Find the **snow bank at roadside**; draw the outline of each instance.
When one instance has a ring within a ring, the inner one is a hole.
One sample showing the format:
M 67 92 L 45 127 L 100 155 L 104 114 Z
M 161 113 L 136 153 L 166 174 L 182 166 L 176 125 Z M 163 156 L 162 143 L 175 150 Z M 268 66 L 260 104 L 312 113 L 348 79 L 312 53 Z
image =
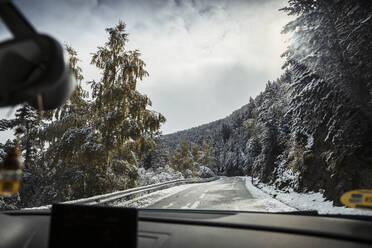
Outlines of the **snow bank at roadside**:
M 334 214 L 367 215 L 372 215 L 372 211 L 355 209 L 343 207 L 339 207 L 333 206 L 333 202 L 326 200 L 322 194 L 318 192 L 301 193 L 295 192 L 291 189 L 287 190 L 290 192 L 285 192 L 277 189 L 273 186 L 261 183 L 257 178 L 253 178 L 253 185 L 251 177 L 246 177 L 246 185 L 247 189 L 251 192 L 253 196 L 258 198 L 263 197 L 273 197 L 278 200 L 298 210 L 316 210 L 320 214 Z
M 143 186 L 160 183 L 162 182 L 174 180 L 179 179 L 184 179 L 182 173 L 171 168 L 167 165 L 163 167 L 153 168 L 148 168 L 150 169 L 146 170 L 143 168 L 139 168 L 139 176 L 140 174 L 139 182 L 139 186 Z
M 292 211 L 296 211 L 296 209 L 290 206 L 289 205 L 275 199 L 271 196 L 270 195 L 265 193 L 259 189 L 254 186 L 251 182 L 251 178 L 246 176 L 245 181 L 245 185 L 247 189 L 253 197 L 255 199 L 250 199 L 250 202 L 258 201 L 263 205 L 262 209 L 246 209 L 249 210 L 263 211 L 274 212 L 279 212 L 283 211 L 287 212 Z

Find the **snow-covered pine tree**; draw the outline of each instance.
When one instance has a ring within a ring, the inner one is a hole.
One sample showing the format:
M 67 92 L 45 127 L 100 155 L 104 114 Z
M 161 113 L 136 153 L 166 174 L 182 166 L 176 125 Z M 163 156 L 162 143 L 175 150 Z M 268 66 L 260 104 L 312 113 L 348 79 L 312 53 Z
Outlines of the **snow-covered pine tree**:
M 371 96 L 368 89 L 371 80 L 370 64 L 371 66 L 371 53 L 368 52 L 372 47 L 370 40 L 372 36 L 371 32 L 372 16 L 371 18 L 372 5 L 369 0 L 349 1 L 321 0 L 291 0 L 288 7 L 282 9 L 290 15 L 294 15 L 298 17 L 286 25 L 283 30 L 284 33 L 293 32 L 292 42 L 288 50 L 283 54 L 288 59 L 284 67 L 289 66 L 295 67 L 298 65 L 304 65 L 311 71 L 343 92 L 344 97 L 348 97 L 350 103 L 354 106 L 372 123 Z
M 149 133 L 153 133 L 159 130 L 161 123 L 165 122 L 164 116 L 147 108 L 152 105 L 151 101 L 146 95 L 142 95 L 137 89 L 137 83 L 149 74 L 145 69 L 145 63 L 140 57 L 140 52 L 137 50 L 127 50 L 128 35 L 125 31 L 125 24 L 121 21 L 115 27 L 106 29 L 108 36 L 108 41 L 94 53 L 91 62 L 94 65 L 101 71 L 102 76 L 99 81 L 92 81 L 91 85 L 93 101 L 92 106 L 91 113 L 94 119 L 94 125 L 99 143 L 102 147 L 103 151 L 100 155 L 104 162 L 96 165 L 103 167 L 102 175 L 106 178 L 106 182 L 113 182 L 112 187 L 116 189 L 135 186 L 138 176 L 136 172 L 137 163 L 137 159 L 152 149 L 155 145 L 154 141 Z M 123 176 L 126 176 L 126 180 L 123 180 Z
M 4 131 L 18 127 L 22 129 L 22 133 L 20 134 L 21 140 L 21 148 L 24 153 L 25 167 L 28 168 L 30 163 L 36 155 L 37 151 L 36 147 L 39 147 L 40 143 L 37 137 L 37 133 L 42 124 L 42 120 L 41 115 L 37 111 L 27 104 L 22 104 L 16 111 L 14 119 L 8 119 L 10 120 L 4 119 L 0 120 L 0 131 Z
M 41 146 L 37 135 L 40 127 L 41 129 L 42 122 L 40 114 L 33 108 L 27 104 L 23 104 L 16 112 L 15 116 L 17 122 L 17 126 L 24 128 L 21 140 L 22 146 L 22 150 L 25 152 L 24 157 L 24 163 L 26 171 L 31 165 L 32 167 L 31 163 L 36 160 L 37 152 L 37 148 Z
M 307 137 L 303 145 L 302 152 L 297 152 L 298 156 L 304 157 L 289 159 L 293 161 L 302 161 L 301 172 L 301 183 L 303 187 L 315 189 L 321 187 L 327 188 L 326 195 L 334 198 L 343 192 L 362 185 L 368 185 L 368 179 L 360 171 L 366 170 L 365 165 L 370 158 L 372 113 L 371 76 L 371 53 L 367 51 L 372 49 L 371 37 L 372 13 L 372 4 L 368 1 L 363 0 L 353 1 L 339 1 L 291 0 L 288 7 L 283 9 L 289 14 L 298 16 L 295 20 L 286 25 L 283 31 L 293 33 L 291 44 L 283 55 L 286 59 L 286 67 L 291 84 L 290 88 L 291 94 L 289 110 L 286 115 L 291 119 L 291 140 L 297 140 L 300 136 Z M 290 145 L 290 150 L 297 150 L 297 141 Z M 356 163 L 350 161 L 361 161 Z

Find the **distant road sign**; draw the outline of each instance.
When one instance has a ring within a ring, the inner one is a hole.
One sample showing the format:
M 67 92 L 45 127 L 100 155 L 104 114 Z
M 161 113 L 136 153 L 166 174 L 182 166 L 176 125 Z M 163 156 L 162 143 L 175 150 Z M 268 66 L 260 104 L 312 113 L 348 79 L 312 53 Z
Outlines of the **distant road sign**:
M 355 190 L 349 191 L 345 193 L 341 196 L 340 201 L 346 206 L 353 208 L 359 208 L 368 209 L 372 210 L 372 189 L 358 189 L 360 190 Z

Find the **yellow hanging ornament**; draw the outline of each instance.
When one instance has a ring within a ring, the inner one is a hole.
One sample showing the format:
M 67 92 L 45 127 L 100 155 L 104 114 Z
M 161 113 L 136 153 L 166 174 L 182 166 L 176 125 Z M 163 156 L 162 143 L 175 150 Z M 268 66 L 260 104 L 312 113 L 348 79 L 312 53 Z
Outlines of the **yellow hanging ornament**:
M 19 142 L 20 138 L 19 136 L 23 131 L 22 127 L 18 127 L 16 131 L 17 138 L 14 145 L 8 152 L 5 158 L 0 166 L 0 196 L 4 196 L 8 197 L 18 193 L 22 177 L 23 161 Z

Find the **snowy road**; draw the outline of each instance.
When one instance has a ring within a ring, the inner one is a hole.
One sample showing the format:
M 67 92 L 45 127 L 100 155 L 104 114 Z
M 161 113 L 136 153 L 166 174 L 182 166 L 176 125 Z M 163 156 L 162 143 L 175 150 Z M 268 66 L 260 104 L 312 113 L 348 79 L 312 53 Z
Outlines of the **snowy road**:
M 119 206 L 135 207 L 158 208 L 192 209 L 209 209 L 232 210 L 263 211 L 292 211 L 294 209 L 270 197 L 263 197 L 255 198 L 247 189 L 247 185 L 246 178 L 242 177 L 225 177 L 218 180 L 206 183 L 190 184 L 182 185 L 159 191 L 134 199 L 130 201 L 117 204 Z
M 189 208 L 193 209 L 197 208 L 204 209 L 226 209 L 239 210 L 239 206 L 242 201 L 246 201 L 253 198 L 252 196 L 247 190 L 245 186 L 245 181 L 241 178 L 226 178 L 219 180 L 201 184 L 195 185 L 178 193 L 146 207 L 153 208 L 180 208 L 185 209 Z

